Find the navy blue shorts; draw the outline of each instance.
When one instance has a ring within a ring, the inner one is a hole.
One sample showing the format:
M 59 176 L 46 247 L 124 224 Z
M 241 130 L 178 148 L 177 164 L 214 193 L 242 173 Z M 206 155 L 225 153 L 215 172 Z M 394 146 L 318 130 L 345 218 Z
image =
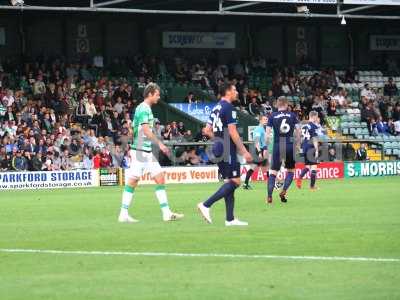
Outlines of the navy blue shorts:
M 281 151 L 279 144 L 274 144 L 273 147 L 271 155 L 272 155 L 270 165 L 270 169 L 275 171 L 279 171 L 281 167 L 283 160 L 285 163 L 285 168 L 290 169 L 294 169 L 295 167 L 295 155 L 294 148 L 293 144 L 286 144 L 283 150 Z
M 240 177 L 240 163 L 237 162 L 233 164 L 226 162 L 222 162 L 218 163 L 219 172 L 221 175 L 223 179 L 227 179 L 236 178 Z

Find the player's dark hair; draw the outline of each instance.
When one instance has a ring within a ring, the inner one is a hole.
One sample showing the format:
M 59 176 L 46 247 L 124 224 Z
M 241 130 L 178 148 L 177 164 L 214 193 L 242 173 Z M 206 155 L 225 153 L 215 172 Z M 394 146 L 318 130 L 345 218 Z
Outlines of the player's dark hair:
M 145 88 L 143 93 L 143 97 L 146 98 L 150 95 L 154 95 L 156 91 L 160 91 L 160 87 L 155 83 L 150 82 L 152 83 L 147 84 Z
M 224 97 L 225 96 L 227 91 L 228 91 L 232 88 L 233 84 L 229 82 L 230 83 L 223 83 L 219 88 L 219 95 L 220 93 L 221 97 Z

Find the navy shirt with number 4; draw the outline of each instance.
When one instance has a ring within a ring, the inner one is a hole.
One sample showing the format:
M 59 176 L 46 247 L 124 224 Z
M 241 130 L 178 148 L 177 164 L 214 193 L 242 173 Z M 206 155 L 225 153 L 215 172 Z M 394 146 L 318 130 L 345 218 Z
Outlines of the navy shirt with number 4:
M 229 136 L 228 127 L 229 124 L 237 124 L 237 112 L 234 106 L 226 100 L 222 99 L 212 110 L 208 122 L 207 122 L 212 128 L 214 135 L 215 136 L 224 140 L 225 134 L 227 134 L 226 141 L 229 137 L 229 141 L 230 155 L 232 156 L 236 155 L 236 146 Z M 223 143 L 220 142 L 215 144 L 213 148 L 216 156 L 222 155 L 223 151 Z
M 296 126 L 299 122 L 296 114 L 292 112 L 286 111 L 279 111 L 272 113 L 268 120 L 267 126 L 273 128 L 274 137 L 273 144 L 279 145 L 281 139 L 285 139 L 285 143 L 288 145 L 292 145 L 294 142 L 294 131 Z

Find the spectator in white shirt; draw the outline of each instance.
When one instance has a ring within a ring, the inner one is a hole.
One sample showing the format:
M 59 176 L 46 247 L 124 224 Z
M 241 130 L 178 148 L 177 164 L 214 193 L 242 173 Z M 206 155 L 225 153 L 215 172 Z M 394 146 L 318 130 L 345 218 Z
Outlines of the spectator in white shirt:
M 365 84 L 364 86 L 364 90 L 363 88 L 361 92 L 361 97 L 365 97 L 368 100 L 375 100 L 376 98 L 376 93 L 372 90 L 369 88 L 369 84 Z
M 347 103 L 344 90 L 342 88 L 338 93 L 338 94 L 333 97 L 333 98 L 340 107 L 342 107 L 346 106 Z
M 7 107 L 11 107 L 15 101 L 14 95 L 13 91 L 9 89 L 6 94 L 3 98 L 2 100 L 3 104 Z
M 115 111 L 117 111 L 119 115 L 123 112 L 124 106 L 125 106 L 123 102 L 122 104 L 122 99 L 123 98 L 119 97 L 118 96 L 116 104 L 114 106 Z
M 88 101 L 85 106 L 87 115 L 89 115 L 92 119 L 94 115 L 97 114 L 97 111 L 92 98 L 89 98 Z

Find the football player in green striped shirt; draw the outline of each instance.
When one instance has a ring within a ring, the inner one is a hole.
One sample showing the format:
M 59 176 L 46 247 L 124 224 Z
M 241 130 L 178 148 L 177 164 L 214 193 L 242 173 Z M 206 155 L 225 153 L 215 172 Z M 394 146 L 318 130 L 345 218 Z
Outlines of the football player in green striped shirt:
M 152 130 L 154 125 L 154 119 L 151 107 L 159 101 L 160 97 L 160 89 L 158 85 L 154 83 L 149 83 L 144 90 L 144 101 L 136 108 L 132 125 L 133 129 L 133 141 L 130 152 L 130 168 L 126 170 L 125 177 L 125 186 L 122 197 L 122 205 L 118 221 L 121 222 L 133 223 L 138 221 L 129 215 L 128 210 L 130 206 L 137 186 L 140 179 L 144 174 L 149 173 L 156 184 L 156 196 L 159 202 L 162 213 L 162 219 L 165 221 L 172 221 L 182 219 L 184 214 L 175 213 L 170 210 L 165 189 L 165 175 L 159 163 L 152 152 L 152 146 L 157 145 L 164 154 L 169 155 L 169 150 L 155 135 Z

